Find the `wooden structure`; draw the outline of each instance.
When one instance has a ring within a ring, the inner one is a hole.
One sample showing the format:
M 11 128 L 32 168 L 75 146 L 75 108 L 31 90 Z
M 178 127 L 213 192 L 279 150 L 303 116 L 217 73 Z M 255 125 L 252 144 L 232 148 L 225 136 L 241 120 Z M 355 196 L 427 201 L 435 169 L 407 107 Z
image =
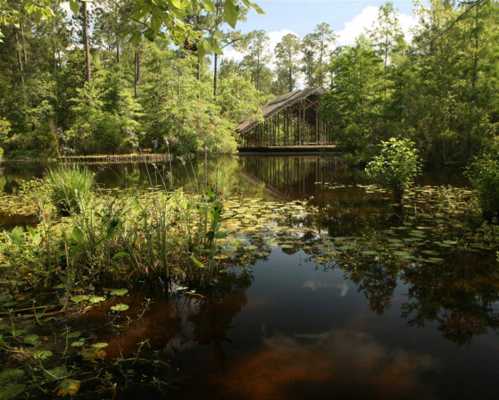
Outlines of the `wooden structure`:
M 292 92 L 278 97 L 263 107 L 263 121 L 249 120 L 242 122 L 237 129 L 240 136 L 240 151 L 265 150 L 290 150 L 288 151 L 323 149 L 335 149 L 327 122 L 320 118 L 320 99 L 325 93 L 324 89 L 316 88 L 310 88 Z
M 120 154 L 98 155 L 65 156 L 58 157 L 58 160 L 63 162 L 70 163 L 97 164 L 110 164 L 133 163 L 146 163 L 163 162 L 171 160 L 169 154 L 142 153 L 133 153 L 131 154 Z

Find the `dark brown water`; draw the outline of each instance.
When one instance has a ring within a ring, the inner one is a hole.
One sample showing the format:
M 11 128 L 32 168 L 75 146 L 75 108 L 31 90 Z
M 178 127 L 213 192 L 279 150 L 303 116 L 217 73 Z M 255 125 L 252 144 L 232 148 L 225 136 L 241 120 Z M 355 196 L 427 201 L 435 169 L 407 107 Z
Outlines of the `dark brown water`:
M 169 372 L 154 376 L 145 372 L 141 383 L 135 377 L 118 396 L 123 398 L 216 399 L 278 400 L 293 399 L 496 399 L 499 374 L 499 267 L 493 252 L 467 252 L 456 249 L 445 252 L 445 263 L 409 263 L 402 269 L 374 262 L 347 268 L 333 259 L 326 266 L 315 263 L 306 249 L 289 249 L 275 244 L 267 256 L 243 271 L 236 269 L 226 277 L 219 291 L 209 298 L 179 296 L 174 300 L 145 299 L 144 295 L 136 294 L 124 299 L 130 306 L 130 315 L 141 314 L 141 318 L 123 329 L 119 335 L 103 327 L 104 313 L 89 313 L 75 324 L 95 331 L 100 340 L 109 342 L 108 357 L 130 357 L 140 353 L 170 363 Z M 337 158 L 308 156 L 292 157 L 249 157 L 213 160 L 206 169 L 203 164 L 177 164 L 171 177 L 168 166 L 143 166 L 95 167 L 99 184 L 108 187 L 141 187 L 171 184 L 193 189 L 208 175 L 228 195 L 290 202 L 307 199 L 322 210 L 319 224 L 332 236 L 347 236 L 399 226 L 386 199 L 367 193 L 362 173 L 348 168 Z M 463 185 L 459 174 L 426 175 L 419 183 Z M 5 187 L 15 191 L 16 182 L 26 171 L 8 170 Z M 163 386 L 153 383 L 155 378 L 169 382 Z

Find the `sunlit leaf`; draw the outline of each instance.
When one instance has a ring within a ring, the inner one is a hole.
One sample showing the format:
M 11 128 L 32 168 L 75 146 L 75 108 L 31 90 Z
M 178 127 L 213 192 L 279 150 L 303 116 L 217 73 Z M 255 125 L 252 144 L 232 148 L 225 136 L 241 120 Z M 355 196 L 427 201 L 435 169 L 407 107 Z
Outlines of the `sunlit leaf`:
M 114 289 L 109 293 L 113 296 L 117 296 L 120 297 L 124 296 L 128 294 L 128 289 L 124 288 L 119 288 L 121 289 Z
M 239 11 L 237 6 L 234 0 L 225 0 L 224 7 L 224 18 L 227 23 L 234 29 L 236 25 L 239 17 Z
M 95 349 L 103 349 L 107 347 L 108 347 L 108 343 L 104 342 L 99 342 L 94 344 L 91 346 Z
M 53 355 L 53 353 L 49 350 L 38 350 L 33 353 L 33 357 L 38 360 L 42 360 L 40 361 L 46 360 L 52 357 Z
M 123 303 L 119 304 L 118 304 L 111 307 L 111 310 L 117 312 L 123 312 L 128 310 L 129 308 L 130 307 L 126 304 L 121 304 Z
M 106 300 L 106 298 L 101 296 L 90 296 L 89 298 L 89 302 L 93 304 L 97 304 Z
M 57 391 L 57 395 L 60 397 L 69 396 L 73 396 L 77 394 L 80 388 L 81 383 L 79 380 L 71 379 L 64 379 L 59 385 Z
M 73 302 L 78 303 L 85 302 L 89 300 L 90 296 L 86 295 L 75 295 L 77 296 L 72 296 L 71 299 Z

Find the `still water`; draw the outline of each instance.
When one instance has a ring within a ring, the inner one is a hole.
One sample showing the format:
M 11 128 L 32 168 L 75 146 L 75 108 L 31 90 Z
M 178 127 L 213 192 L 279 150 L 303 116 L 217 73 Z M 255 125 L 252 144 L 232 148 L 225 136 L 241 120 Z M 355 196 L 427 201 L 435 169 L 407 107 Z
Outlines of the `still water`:
M 94 330 L 99 339 L 109 342 L 108 357 L 142 354 L 169 362 L 163 385 L 152 384 L 153 377 L 145 371 L 142 383 L 134 378 L 118 396 L 122 398 L 217 399 L 267 400 L 305 399 L 497 399 L 499 372 L 499 267 L 492 252 L 474 253 L 449 249 L 442 264 L 421 264 L 395 269 L 375 263 L 347 268 L 333 259 L 325 265 L 316 263 L 305 248 L 281 246 L 277 243 L 262 257 L 245 269 L 228 276 L 222 290 L 208 298 L 189 298 L 181 296 L 168 301 L 135 294 L 126 299 L 132 310 L 143 310 L 141 318 L 118 333 L 104 327 L 104 314 L 96 310 L 73 324 Z M 306 200 L 320 210 L 320 225 L 326 235 L 344 237 L 400 227 L 388 200 L 366 190 L 366 182 L 360 172 L 350 169 L 338 158 L 307 156 L 246 157 L 211 160 L 207 166 L 191 162 L 153 166 L 149 165 L 93 166 L 100 186 L 107 188 L 142 188 L 172 185 L 194 191 L 206 178 L 227 195 L 258 202 L 272 201 L 290 203 Z M 22 178 L 43 175 L 43 167 L 11 166 L 4 170 L 2 185 L 5 192 L 15 192 Z M 464 185 L 458 174 L 427 175 L 419 181 L 420 185 Z

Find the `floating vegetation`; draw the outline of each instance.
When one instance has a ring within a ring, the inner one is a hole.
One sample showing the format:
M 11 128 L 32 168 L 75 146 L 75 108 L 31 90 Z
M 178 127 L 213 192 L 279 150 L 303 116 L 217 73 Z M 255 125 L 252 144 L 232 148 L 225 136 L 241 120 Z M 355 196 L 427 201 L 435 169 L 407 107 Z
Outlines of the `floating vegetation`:
M 156 342 L 163 343 L 173 337 L 178 321 L 186 316 L 197 323 L 204 318 L 199 315 L 204 307 L 214 307 L 227 296 L 237 296 L 239 290 L 252 284 L 251 265 L 268 257 L 275 248 L 287 254 L 302 253 L 322 269 L 339 269 L 364 292 L 372 310 L 380 314 L 388 307 L 398 279 L 406 282 L 415 300 L 404 306 L 404 313 L 412 324 L 420 324 L 436 315 L 445 335 L 461 343 L 486 326 L 499 326 L 499 318 L 486 311 L 472 326 L 445 313 L 447 309 L 457 312 L 455 303 L 441 304 L 434 299 L 443 292 L 466 298 L 473 306 L 477 300 L 476 291 L 483 289 L 487 294 L 486 302 L 494 301 L 499 290 L 499 277 L 491 270 L 476 272 L 471 280 L 454 278 L 453 259 L 474 256 L 496 258 L 499 248 L 499 227 L 482 221 L 471 192 L 461 188 L 424 186 L 405 191 L 404 208 L 390 206 L 385 191 L 373 186 L 354 186 L 365 194 L 364 213 L 357 213 L 359 204 L 316 204 L 312 201 L 284 201 L 234 196 L 221 198 L 215 191 L 202 195 L 154 190 L 133 193 L 126 191 L 101 191 L 76 214 L 61 217 L 49 206 L 40 208 L 41 221 L 37 226 L 0 232 L 0 357 L 4 366 L 0 374 L 0 399 L 16 398 L 21 392 L 42 396 L 76 396 L 83 393 L 112 398 L 115 389 L 129 380 L 141 379 L 146 370 L 149 377 L 170 376 L 172 368 L 156 351 L 154 335 L 144 336 L 143 317 L 154 313 L 161 296 L 149 296 L 149 288 L 168 298 L 167 306 L 162 306 L 163 329 Z M 178 302 L 185 308 L 182 312 L 167 308 Z M 331 192 L 347 190 L 349 185 L 332 186 Z M 155 380 L 155 384 L 165 388 L 168 382 Z M 350 217 L 354 214 L 358 217 L 352 225 Z
M 33 180 L 29 181 L 23 181 L 17 195 L 9 195 L 0 193 L 0 229 L 10 229 L 17 226 L 35 226 L 40 220 L 40 199 L 39 195 L 43 190 L 43 182 L 39 180 Z

